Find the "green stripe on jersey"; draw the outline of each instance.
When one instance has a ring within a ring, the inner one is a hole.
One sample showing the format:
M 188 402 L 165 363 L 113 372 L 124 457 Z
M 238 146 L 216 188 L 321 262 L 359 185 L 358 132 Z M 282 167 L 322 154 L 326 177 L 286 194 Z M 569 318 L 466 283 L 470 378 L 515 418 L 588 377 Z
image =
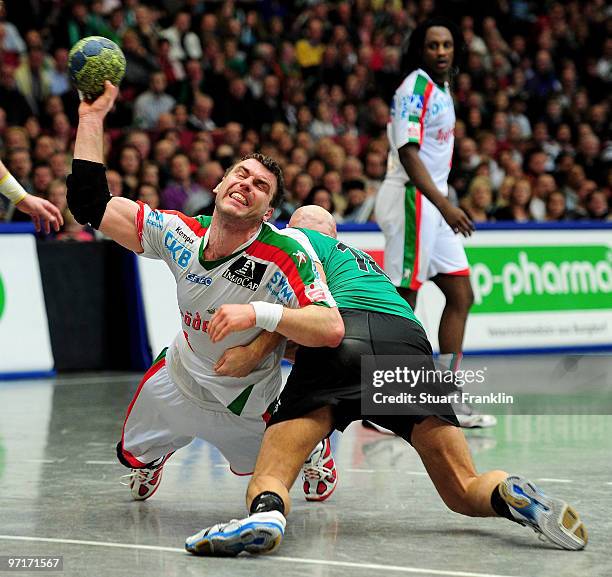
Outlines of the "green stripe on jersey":
M 203 268 L 207 270 L 211 270 L 229 260 L 237 256 L 241 251 L 232 254 L 215 260 L 210 260 L 208 261 L 204 260 L 204 242 L 203 237 L 201 238 L 198 250 L 198 259 Z M 210 227 L 212 220 L 212 216 L 199 215 L 195 217 L 202 227 L 206 228 Z
M 207 261 L 203 259 L 204 247 L 203 237 L 199 240 L 198 259 L 201 265 L 207 270 L 211 270 L 229 260 L 235 257 L 239 253 L 234 253 L 226 257 L 214 260 Z M 209 228 L 212 221 L 212 216 L 201 215 L 194 217 L 203 228 Z
M 200 215 L 201 216 L 196 216 L 194 217 L 200 224 L 203 228 L 208 228 L 210 225 L 212 220 L 212 216 Z
M 211 270 L 220 265 L 230 260 L 235 257 L 243 251 L 239 251 L 224 257 L 214 260 L 204 260 L 204 243 L 202 238 L 199 246 L 198 253 L 198 257 L 199 261 L 203 268 L 207 270 Z
M 425 77 L 421 75 L 418 75 L 416 81 L 415 80 L 414 94 L 420 95 L 424 95 L 427 85 L 430 81 Z
M 157 357 L 156 357 L 151 366 L 155 365 L 156 364 L 165 357 L 168 349 L 168 347 L 166 347 L 162 349 L 162 350 Z
M 230 411 L 238 416 L 240 416 L 253 389 L 255 384 L 250 385 L 241 392 L 227 407 Z
M 370 255 L 326 235 L 307 229 L 299 229 L 307 236 L 320 259 L 326 276 L 328 286 L 339 308 L 359 309 L 391 314 L 414 320 L 418 322 L 410 306 L 398 293 L 396 289 L 382 270 Z
M 264 224 L 261 232 L 257 239 L 261 242 L 272 246 L 281 250 L 289 256 L 295 265 L 300 278 L 304 285 L 309 285 L 315 281 L 315 273 L 314 264 L 305 250 L 298 241 L 293 238 L 280 234 L 272 228 Z

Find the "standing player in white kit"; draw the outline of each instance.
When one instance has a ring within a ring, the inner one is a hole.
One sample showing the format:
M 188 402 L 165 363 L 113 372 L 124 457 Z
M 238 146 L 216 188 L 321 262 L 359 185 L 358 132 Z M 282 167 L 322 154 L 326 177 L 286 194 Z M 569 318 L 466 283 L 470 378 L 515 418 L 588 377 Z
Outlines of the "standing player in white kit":
M 286 344 L 276 339 L 246 378 L 224 376 L 225 350 L 242 345 L 258 345 L 263 339 L 253 342 L 262 330 L 275 331 L 305 346 L 337 346 L 344 334 L 344 325 L 334 301 L 301 243 L 283 236 L 267 223 L 283 190 L 282 172 L 273 159 L 255 153 L 232 166 L 216 189 L 216 208 L 212 217 L 191 218 L 174 211 L 154 211 L 145 204 L 109 195 L 103 161 L 103 122 L 119 91 L 107 81 L 105 93 L 92 103 L 81 102 L 72 173 L 68 181 L 68 204 L 78 222 L 87 222 L 125 247 L 142 256 L 164 260 L 175 277 L 183 329 L 145 374 L 129 407 L 117 451 L 119 460 L 132 470 L 130 486 L 133 497 L 141 501 L 151 496 L 159 486 L 163 465 L 173 452 L 199 436 L 219 448 L 236 474 L 249 474 L 253 471 L 270 406 L 281 392 L 280 361 Z M 316 475 L 320 459 L 327 467 L 320 480 L 328 485 L 325 493 L 306 492 L 307 500 L 323 500 L 333 492 L 337 476 L 329 476 L 329 439 L 324 440 L 313 452 L 305 464 L 305 474 Z
M 447 181 L 451 166 L 454 143 L 455 112 L 449 82 L 455 54 L 462 44 L 460 33 L 452 23 L 442 19 L 431 19 L 417 27 L 410 38 L 410 44 L 403 60 L 403 71 L 408 74 L 394 95 L 391 107 L 391 118 L 387 129 L 390 148 L 386 177 L 377 195 L 375 212 L 377 221 L 385 236 L 385 271 L 400 293 L 414 309 L 418 290 L 430 278 L 444 294 L 446 301 L 439 328 L 440 353 L 449 357 L 450 368 L 456 368 L 461 355 L 466 320 L 473 298 L 469 277 L 469 265 L 458 232 L 468 237 L 475 228 L 466 213 L 449 202 Z M 468 406 L 455 407 L 459 423 L 465 427 L 487 427 L 496 424 L 495 416 L 477 414 Z

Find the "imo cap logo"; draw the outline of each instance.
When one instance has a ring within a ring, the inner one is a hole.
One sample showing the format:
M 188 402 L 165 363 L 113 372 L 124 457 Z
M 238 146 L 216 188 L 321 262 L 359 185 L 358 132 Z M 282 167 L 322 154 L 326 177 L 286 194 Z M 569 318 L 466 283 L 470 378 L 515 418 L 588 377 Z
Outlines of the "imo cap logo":
M 5 305 L 5 294 L 4 285 L 2 280 L 2 276 L 0 274 L 0 318 L 1 320 L 4 311 Z
M 245 256 L 241 256 L 226 269 L 222 276 L 229 281 L 255 292 L 258 288 L 266 271 L 267 265 L 263 263 L 257 262 L 250 259 Z

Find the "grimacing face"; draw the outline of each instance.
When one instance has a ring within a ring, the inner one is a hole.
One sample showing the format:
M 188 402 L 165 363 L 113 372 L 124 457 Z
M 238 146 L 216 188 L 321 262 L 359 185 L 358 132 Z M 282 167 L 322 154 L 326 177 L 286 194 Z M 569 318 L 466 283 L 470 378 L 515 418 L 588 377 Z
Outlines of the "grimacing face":
M 236 164 L 217 186 L 214 190 L 217 194 L 216 201 L 216 209 L 225 217 L 254 222 L 267 220 L 272 216 L 273 210 L 271 203 L 277 188 L 277 183 L 275 175 L 253 157 Z

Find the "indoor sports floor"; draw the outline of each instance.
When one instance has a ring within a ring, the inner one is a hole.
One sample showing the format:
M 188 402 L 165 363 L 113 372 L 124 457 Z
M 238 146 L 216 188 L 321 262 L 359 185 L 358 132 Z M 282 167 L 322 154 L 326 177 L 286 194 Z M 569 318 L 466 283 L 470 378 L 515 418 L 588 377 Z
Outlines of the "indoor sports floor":
M 126 410 L 140 376 L 91 374 L 43 380 L 0 381 L 0 555 L 64 555 L 63 575 L 79 577 L 192 576 L 382 576 L 406 575 L 470 577 L 610 577 L 612 573 L 612 415 L 500 416 L 497 428 L 468 433 L 478 469 L 501 468 L 527 476 L 550 493 L 567 499 L 579 511 L 589 531 L 590 543 L 584 552 L 566 552 L 542 541 L 530 530 L 501 519 L 471 519 L 445 510 L 413 449 L 399 439 L 372 432 L 355 423 L 342 435 L 335 434 L 332 439 L 339 473 L 339 487 L 327 503 L 305 503 L 298 482 L 293 492 L 294 506 L 280 552 L 269 557 L 228 559 L 194 558 L 183 551 L 184 537 L 208 525 L 243 515 L 247 479 L 234 476 L 216 449 L 198 440 L 176 454 L 167 465 L 160 490 L 147 502 L 134 502 L 118 478 L 128 471 L 116 462 L 114 452 Z

